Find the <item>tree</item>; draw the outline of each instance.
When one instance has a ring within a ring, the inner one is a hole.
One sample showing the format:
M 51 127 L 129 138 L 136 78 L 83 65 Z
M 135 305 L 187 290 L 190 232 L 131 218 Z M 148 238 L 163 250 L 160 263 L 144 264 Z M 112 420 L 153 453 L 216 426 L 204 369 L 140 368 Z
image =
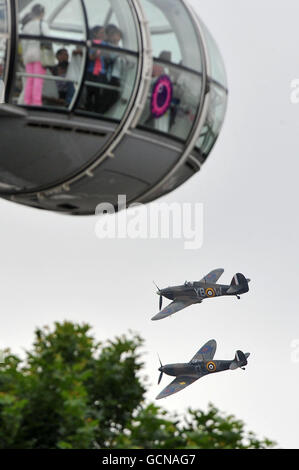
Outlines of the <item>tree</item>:
M 144 341 L 137 335 L 130 332 L 128 336 L 122 336 L 102 344 L 95 341 L 90 332 L 90 326 L 86 324 L 81 325 L 66 322 L 56 323 L 53 332 L 47 327 L 35 330 L 35 339 L 32 351 L 27 351 L 24 361 L 7 351 L 4 364 L 0 365 L 0 448 L 14 449 L 19 448 L 68 448 L 77 449 L 100 448 L 158 448 L 163 449 L 186 448 L 266 448 L 275 445 L 270 440 L 258 440 L 254 433 L 245 433 L 244 423 L 231 416 L 225 416 L 211 404 L 207 412 L 189 409 L 184 419 L 170 415 L 163 409 L 152 404 L 145 403 L 145 379 L 142 375 L 143 365 L 140 351 Z

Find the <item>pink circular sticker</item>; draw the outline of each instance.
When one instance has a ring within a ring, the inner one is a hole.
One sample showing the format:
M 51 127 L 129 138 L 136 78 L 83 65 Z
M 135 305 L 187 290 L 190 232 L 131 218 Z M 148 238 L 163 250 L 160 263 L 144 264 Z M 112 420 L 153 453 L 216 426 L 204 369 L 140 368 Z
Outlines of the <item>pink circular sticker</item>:
M 173 93 L 173 86 L 170 77 L 167 75 L 163 75 L 158 78 L 153 87 L 152 95 L 151 100 L 151 113 L 155 118 L 159 118 L 163 116 L 168 110 L 171 104 Z

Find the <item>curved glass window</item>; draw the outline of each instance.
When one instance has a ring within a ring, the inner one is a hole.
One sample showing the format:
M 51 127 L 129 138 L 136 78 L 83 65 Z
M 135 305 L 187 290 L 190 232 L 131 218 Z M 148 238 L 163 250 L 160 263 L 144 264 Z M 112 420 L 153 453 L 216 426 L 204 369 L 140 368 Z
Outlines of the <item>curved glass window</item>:
M 43 22 L 42 27 L 42 34 L 58 38 L 63 38 L 71 40 L 82 40 L 86 38 L 86 29 L 84 15 L 82 8 L 82 4 L 80 0 L 42 0 L 41 4 L 44 8 L 44 13 L 42 19 Z M 19 34 L 36 35 L 40 35 L 40 33 L 31 21 L 39 16 L 36 9 L 36 16 L 32 10 L 39 3 L 35 0 L 18 0 Z
M 48 10 L 47 22 L 52 36 L 70 39 L 82 40 L 86 38 L 86 34 L 84 16 L 82 9 L 82 5 L 80 0 L 70 0 L 62 2 L 56 0 L 56 2 L 50 1 L 47 11 Z
M 202 60 L 198 34 L 191 18 L 183 3 L 179 1 L 167 0 L 162 1 L 156 0 L 141 0 L 146 15 L 150 25 L 154 62 L 152 73 L 152 84 L 149 96 L 139 125 L 153 131 L 158 131 L 183 140 L 187 139 L 194 125 L 200 101 L 202 90 Z
M 0 0 L 0 103 L 4 101 L 4 87 L 5 69 L 7 53 L 8 30 L 7 9 L 7 0 Z
M 206 158 L 212 149 L 217 139 L 221 129 L 225 116 L 227 104 L 227 80 L 225 68 L 219 49 L 213 37 L 203 22 L 199 18 L 210 62 L 210 76 L 208 76 L 210 92 L 210 101 L 207 118 L 195 147 L 200 153 L 202 158 Z
M 224 120 L 227 104 L 227 90 L 220 86 L 214 82 L 210 82 L 210 103 L 206 121 L 203 127 L 199 138 L 196 144 L 196 147 L 200 152 L 203 158 L 206 158 L 214 145 L 217 139 L 221 129 Z
M 173 0 L 141 0 L 142 5 L 149 23 L 150 27 L 154 58 L 163 60 L 183 66 L 199 72 L 202 72 L 202 63 L 197 32 L 189 14 L 182 2 Z
M 41 12 L 34 0 L 19 0 L 19 43 L 15 82 L 11 99 L 14 104 L 29 106 L 40 106 L 75 111 L 95 117 L 102 117 L 120 120 L 127 108 L 137 76 L 138 48 L 137 34 L 133 14 L 129 2 L 122 0 L 80 0 L 43 0 Z
M 201 25 L 208 52 L 210 62 L 211 70 L 210 74 L 211 78 L 226 88 L 227 86 L 227 80 L 224 63 L 218 47 L 213 37 L 203 22 L 199 20 Z
M 147 19 L 149 21 L 151 34 L 153 54 L 154 58 L 158 58 L 162 55 L 166 55 L 166 51 L 168 54 L 168 61 L 179 64 L 182 60 L 182 56 L 178 38 L 173 29 L 165 12 L 161 9 L 161 5 L 158 6 L 150 0 L 143 0 L 143 6 L 146 13 Z
M 32 106 L 56 107 L 70 109 L 76 98 L 83 75 L 84 69 L 86 50 L 82 41 L 86 38 L 86 26 L 81 0 L 57 0 L 56 2 L 44 0 L 42 6 L 34 1 L 19 0 L 18 24 L 19 38 L 16 68 L 15 81 L 11 98 L 13 104 Z
M 79 86 L 80 79 L 82 76 L 84 67 L 85 47 L 65 42 L 61 42 L 36 39 L 22 39 L 18 51 L 18 58 L 16 66 L 16 77 L 12 97 L 13 104 L 32 106 L 40 106 L 64 108 L 70 108 L 76 96 Z
M 121 120 L 128 106 L 135 83 L 137 72 L 138 50 L 137 34 L 133 16 L 129 3 L 122 0 L 102 0 L 100 9 L 98 0 L 87 0 L 85 4 L 88 22 L 88 35 L 91 45 L 88 49 L 84 79 L 84 86 L 77 107 L 81 113 L 110 118 L 116 120 Z
M 101 40 L 113 47 L 118 47 L 137 52 L 138 48 L 137 36 L 136 29 L 132 12 L 128 2 L 123 0 L 95 0 L 84 0 L 89 28 L 89 38 L 93 40 L 93 33 L 95 28 L 101 26 L 103 30 Z
M 102 116 L 117 120 L 121 119 L 127 108 L 134 86 L 137 73 L 137 56 L 125 52 L 119 48 L 113 48 L 103 45 L 93 44 L 88 50 L 87 64 L 85 73 L 84 84 L 77 107 L 82 113 L 98 116 Z
M 152 74 L 152 84 L 146 105 L 141 118 L 140 125 L 152 130 L 162 132 L 183 140 L 187 139 L 194 123 L 201 94 L 202 84 L 202 76 L 171 64 L 167 64 L 163 62 L 155 61 Z

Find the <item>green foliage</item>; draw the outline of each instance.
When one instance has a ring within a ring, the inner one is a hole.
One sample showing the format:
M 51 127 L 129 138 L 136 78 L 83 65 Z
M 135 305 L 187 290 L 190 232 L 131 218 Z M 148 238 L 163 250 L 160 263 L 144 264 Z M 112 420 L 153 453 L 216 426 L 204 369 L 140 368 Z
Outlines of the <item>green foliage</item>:
M 266 439 L 260 441 L 253 432 L 245 432 L 243 421 L 238 420 L 232 415 L 224 415 L 216 408 L 211 403 L 207 412 L 188 409 L 188 416 L 184 427 L 183 432 L 186 437 L 186 448 L 223 449 L 229 449 L 266 448 L 274 446 L 274 443 Z
M 169 417 L 166 411 L 152 404 L 150 404 L 139 411 L 131 420 L 123 433 L 118 435 L 113 443 L 113 448 L 132 449 L 144 448 L 147 449 L 172 449 L 185 448 L 186 442 L 179 428 L 179 420 L 174 417 Z
M 189 409 L 182 423 L 177 415 L 170 417 L 166 412 L 151 404 L 139 412 L 132 420 L 126 430 L 122 434 L 118 435 L 116 441 L 113 443 L 115 448 L 180 449 L 236 449 L 259 448 L 269 448 L 273 447 L 275 443 L 267 439 L 262 440 L 258 440 L 255 434 L 251 432 L 246 433 L 244 427 L 244 423 L 238 420 L 233 416 L 227 416 L 223 415 L 210 403 L 207 412 Z
M 144 404 L 145 387 L 144 378 L 140 376 L 144 365 L 139 354 L 144 341 L 137 335 L 130 332 L 128 337 L 123 336 L 103 344 L 96 342 L 90 333 L 90 326 L 65 322 L 56 324 L 53 332 L 47 327 L 36 330 L 32 351 L 28 352 L 24 361 L 7 352 L 4 364 L 0 365 L 0 449 L 39 448 L 87 449 L 92 448 L 158 448 L 162 449 L 183 448 L 269 448 L 274 444 L 267 440 L 259 441 L 254 434 L 245 432 L 243 423 L 232 416 L 224 416 L 210 404 L 208 412 L 189 410 L 183 420 L 176 416 L 170 416 L 166 411 L 152 404 Z

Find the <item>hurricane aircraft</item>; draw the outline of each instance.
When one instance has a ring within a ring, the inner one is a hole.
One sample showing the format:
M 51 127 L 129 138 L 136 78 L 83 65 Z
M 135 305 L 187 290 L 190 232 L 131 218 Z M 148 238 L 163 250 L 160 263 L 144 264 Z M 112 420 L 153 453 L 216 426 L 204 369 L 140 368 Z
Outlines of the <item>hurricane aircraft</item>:
M 249 288 L 248 284 L 250 280 L 240 273 L 235 274 L 230 285 L 217 284 L 217 282 L 224 271 L 223 269 L 215 269 L 205 276 L 200 281 L 190 282 L 186 281 L 183 285 L 168 287 L 164 289 L 160 289 L 156 286 L 158 290 L 157 293 L 160 297 L 159 302 L 159 306 L 160 312 L 152 318 L 153 321 L 160 320 L 165 318 L 193 304 L 201 303 L 203 300 L 223 296 L 235 296 L 240 300 L 240 295 L 248 292 Z M 162 303 L 163 297 L 173 301 L 169 305 L 162 310 Z
M 156 399 L 161 399 L 169 396 L 182 390 L 193 383 L 200 378 L 206 375 L 227 370 L 234 370 L 241 367 L 244 371 L 250 353 L 244 353 L 238 349 L 233 360 L 214 360 L 217 344 L 215 340 L 210 340 L 203 346 L 200 349 L 192 359 L 187 363 L 170 364 L 163 366 L 160 360 L 160 374 L 158 384 L 159 385 L 162 379 L 164 373 L 175 378 L 169 385 L 160 392 Z

